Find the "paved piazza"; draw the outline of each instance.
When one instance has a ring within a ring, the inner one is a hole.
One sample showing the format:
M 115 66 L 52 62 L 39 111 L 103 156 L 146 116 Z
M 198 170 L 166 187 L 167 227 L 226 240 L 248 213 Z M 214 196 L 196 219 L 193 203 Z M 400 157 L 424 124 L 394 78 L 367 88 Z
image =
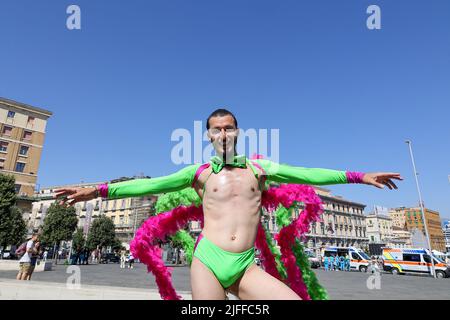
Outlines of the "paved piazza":
M 320 282 L 327 290 L 331 299 L 394 299 L 450 299 L 450 278 L 442 279 L 435 279 L 426 276 L 381 274 L 379 279 L 368 277 L 372 276 L 367 273 L 332 271 L 326 272 L 322 269 L 316 269 L 315 271 Z M 79 266 L 81 271 L 81 285 L 111 286 L 115 287 L 138 288 L 143 289 L 148 288 L 157 289 L 152 273 L 148 274 L 143 264 L 137 263 L 133 269 L 120 269 L 118 264 L 92 265 Z M 57 265 L 53 271 L 39 272 L 34 274 L 31 282 L 47 282 L 65 283 L 71 274 L 67 273 L 67 266 Z M 189 272 L 189 267 L 174 267 L 172 276 L 175 288 L 180 291 L 190 291 Z M 0 271 L 0 279 L 15 279 L 16 271 Z

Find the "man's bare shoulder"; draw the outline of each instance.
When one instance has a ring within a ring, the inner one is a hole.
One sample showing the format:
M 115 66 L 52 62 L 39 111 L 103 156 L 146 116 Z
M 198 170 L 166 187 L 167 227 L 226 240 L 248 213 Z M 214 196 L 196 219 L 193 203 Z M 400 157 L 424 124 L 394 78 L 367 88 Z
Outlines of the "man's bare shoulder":
M 210 166 L 206 167 L 208 168 L 203 169 L 203 170 L 200 174 L 197 179 L 196 184 L 202 188 L 204 188 L 203 187 L 205 183 L 212 171 L 212 167 Z

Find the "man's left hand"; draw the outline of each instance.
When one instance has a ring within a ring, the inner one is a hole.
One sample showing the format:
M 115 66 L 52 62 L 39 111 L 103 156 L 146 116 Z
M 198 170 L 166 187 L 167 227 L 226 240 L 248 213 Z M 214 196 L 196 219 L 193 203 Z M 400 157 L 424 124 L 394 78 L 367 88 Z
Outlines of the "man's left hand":
M 383 189 L 385 185 L 386 186 L 390 189 L 398 189 L 396 185 L 392 180 L 393 179 L 400 180 L 404 180 L 403 179 L 399 173 L 392 173 L 380 172 L 378 173 L 368 173 L 364 174 L 362 181 L 364 183 L 370 185 L 372 185 L 381 189 Z

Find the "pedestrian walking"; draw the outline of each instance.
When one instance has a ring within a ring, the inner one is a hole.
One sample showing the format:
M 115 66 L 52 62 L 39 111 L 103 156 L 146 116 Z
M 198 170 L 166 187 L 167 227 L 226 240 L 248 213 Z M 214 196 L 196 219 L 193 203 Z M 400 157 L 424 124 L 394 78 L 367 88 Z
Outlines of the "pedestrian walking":
M 368 273 L 369 272 L 373 274 L 374 273 L 379 273 L 380 271 L 378 266 L 377 259 L 376 260 L 375 256 L 371 256 L 370 264 L 368 269 Z
M 23 244 L 16 250 L 16 254 L 18 255 L 22 255 L 19 261 L 19 271 L 16 277 L 17 280 L 26 280 L 31 266 L 31 255 L 32 255 L 35 242 L 38 240 L 38 234 L 36 233 L 32 235 L 32 236 L 27 242 Z
M 128 257 L 128 264 L 129 262 L 128 268 L 133 269 L 134 259 L 133 255 L 132 254 L 131 252 Z
M 349 255 L 347 253 L 345 256 L 345 269 L 346 271 L 350 271 L 351 266 L 350 261 Z
M 91 253 L 91 262 L 92 264 L 96 263 L 96 249 L 94 249 Z
M 123 268 L 121 269 L 125 268 L 126 260 L 127 260 L 126 253 L 123 249 L 121 252 L 120 261 L 120 268 Z
M 339 267 L 341 271 L 345 271 L 345 260 L 344 256 L 340 256 L 339 261 Z
M 88 261 L 90 254 L 88 248 L 84 248 L 83 253 L 83 265 L 87 265 L 89 264 Z
M 30 266 L 29 270 L 27 274 L 27 280 L 31 280 L 31 277 L 33 273 L 39 257 L 41 253 L 40 243 L 38 240 L 34 245 L 31 255 L 30 262 Z

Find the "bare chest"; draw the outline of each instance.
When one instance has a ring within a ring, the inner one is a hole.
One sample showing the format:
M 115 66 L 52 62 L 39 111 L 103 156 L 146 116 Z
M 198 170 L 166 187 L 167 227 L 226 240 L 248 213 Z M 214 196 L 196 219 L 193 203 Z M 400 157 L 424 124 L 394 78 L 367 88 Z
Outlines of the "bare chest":
M 250 168 L 243 169 L 241 168 L 231 168 L 225 167 L 217 174 L 212 173 L 210 171 L 199 177 L 199 187 L 201 187 L 201 192 L 200 196 L 205 199 L 226 200 L 237 197 L 250 199 L 261 196 L 261 192 L 259 188 L 259 181 L 255 176 Z

